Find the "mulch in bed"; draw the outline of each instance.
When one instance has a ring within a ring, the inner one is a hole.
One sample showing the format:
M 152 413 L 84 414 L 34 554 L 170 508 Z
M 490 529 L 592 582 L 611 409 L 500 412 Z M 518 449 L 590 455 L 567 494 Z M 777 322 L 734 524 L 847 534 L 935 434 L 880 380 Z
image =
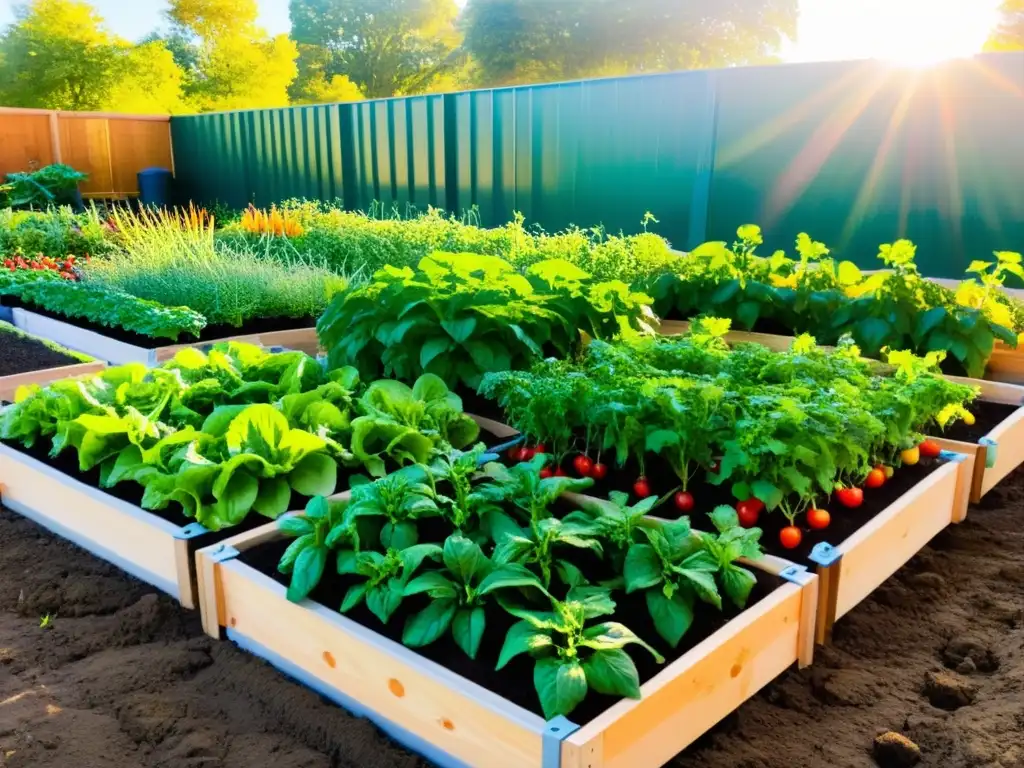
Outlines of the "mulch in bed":
M 3 351 L 0 355 L 0 376 L 4 376 L 58 367 L 79 364 L 79 360 L 51 349 L 39 341 L 11 333 L 0 332 L 0 347 Z

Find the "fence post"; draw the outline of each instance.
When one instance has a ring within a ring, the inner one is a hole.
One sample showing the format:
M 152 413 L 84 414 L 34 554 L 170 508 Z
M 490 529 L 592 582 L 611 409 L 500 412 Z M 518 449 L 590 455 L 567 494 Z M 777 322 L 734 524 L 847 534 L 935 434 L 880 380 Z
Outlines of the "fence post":
M 53 163 L 62 163 L 62 151 L 58 118 L 58 111 L 51 111 L 48 116 L 49 120 L 49 125 L 51 137 L 51 147 Z

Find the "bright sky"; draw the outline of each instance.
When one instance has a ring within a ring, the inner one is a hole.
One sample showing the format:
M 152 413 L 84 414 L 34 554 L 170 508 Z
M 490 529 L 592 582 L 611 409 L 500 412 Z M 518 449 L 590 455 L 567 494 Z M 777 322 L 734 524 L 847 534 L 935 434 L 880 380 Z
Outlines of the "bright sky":
M 799 41 L 786 47 L 782 54 L 789 61 L 809 61 L 833 59 L 876 58 L 894 59 L 910 63 L 927 63 L 952 56 L 964 56 L 978 51 L 996 22 L 1000 0 L 800 0 Z M 114 32 L 130 39 L 139 39 L 161 23 L 167 0 L 91 0 Z M 261 24 L 273 33 L 286 32 L 289 27 L 287 0 L 259 0 Z M 0 25 L 10 21 L 15 0 L 0 0 Z M 466 0 L 456 0 L 461 6 Z

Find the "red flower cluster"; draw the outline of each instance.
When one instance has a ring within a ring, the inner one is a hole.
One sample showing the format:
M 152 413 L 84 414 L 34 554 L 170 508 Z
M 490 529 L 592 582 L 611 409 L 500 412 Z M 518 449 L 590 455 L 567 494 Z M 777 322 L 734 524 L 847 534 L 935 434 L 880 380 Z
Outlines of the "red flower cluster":
M 57 260 L 39 253 L 34 258 L 28 259 L 18 253 L 11 257 L 4 259 L 3 266 L 10 271 L 22 270 L 41 271 L 50 271 L 58 273 L 61 278 L 68 280 L 77 280 L 74 271 L 77 256 L 69 255 L 62 260 Z M 91 259 L 87 253 L 84 258 L 87 263 Z

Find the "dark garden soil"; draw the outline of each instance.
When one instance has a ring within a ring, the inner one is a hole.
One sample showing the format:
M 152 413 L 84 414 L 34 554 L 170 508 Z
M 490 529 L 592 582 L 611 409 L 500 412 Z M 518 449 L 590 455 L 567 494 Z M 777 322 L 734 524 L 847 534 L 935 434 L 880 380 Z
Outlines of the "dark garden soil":
M 968 407 L 975 418 L 975 424 L 969 425 L 960 419 L 940 433 L 935 434 L 947 439 L 971 443 L 975 443 L 990 432 L 1003 421 L 1014 415 L 1020 406 L 989 402 L 977 400 Z
M 0 513 L 0 765 L 39 768 L 167 768 L 185 766 L 224 768 L 419 768 L 426 763 L 396 746 L 366 721 L 355 718 L 229 644 L 203 637 L 197 613 L 181 610 L 171 600 L 4 509 Z M 898 731 L 920 746 L 920 765 L 930 768 L 1019 768 L 1024 762 L 1024 473 L 1019 471 L 987 496 L 963 524 L 946 529 L 923 552 L 836 625 L 832 647 L 817 651 L 813 667 L 786 672 L 669 765 L 679 768 L 870 768 L 874 737 L 886 731 Z M 56 616 L 47 630 L 38 625 L 45 614 Z
M 0 331 L 0 377 L 45 369 L 78 364 L 79 360 L 51 349 L 39 341 L 16 334 Z
M 502 612 L 489 614 L 481 648 L 475 661 L 468 658 L 449 636 L 416 652 L 539 715 L 543 715 L 533 685 L 533 662 L 525 655 L 515 658 L 498 674 L 495 669 L 505 636 L 516 619 Z M 729 605 L 723 614 L 707 606 L 698 606 L 694 624 L 676 649 L 668 649 L 655 630 L 642 595 L 625 596 L 616 594 L 617 609 L 613 619 L 622 622 L 665 654 L 666 664 L 674 660 L 712 634 L 740 612 Z M 422 610 L 429 602 L 429 598 L 422 596 L 405 600 L 387 625 L 383 625 L 363 604 L 345 614 L 357 622 L 400 643 L 406 619 Z M 287 587 L 289 579 L 278 573 L 276 566 L 291 540 L 282 540 L 264 544 L 242 553 L 239 559 Z M 323 605 L 336 609 L 341 603 L 349 587 L 363 580 L 330 572 L 312 594 L 312 598 Z M 571 715 L 574 722 L 584 725 L 617 701 L 611 697 L 590 695 Z M 627 650 L 637 666 L 642 684 L 663 669 L 647 652 L 630 645 Z M 757 571 L 758 582 L 747 605 L 754 605 L 782 583 L 779 579 Z M 421 534 L 421 540 L 439 541 Z
M 315 327 L 317 318 L 257 318 L 249 321 L 240 327 L 229 325 L 207 325 L 197 337 L 184 333 L 176 342 L 169 339 L 156 339 L 125 330 L 119 327 L 109 327 L 79 318 L 73 318 L 47 310 L 11 296 L 7 296 L 2 298 L 5 306 L 22 307 L 36 313 L 119 341 L 146 349 L 150 349 L 178 344 L 211 342 L 230 337 Z

